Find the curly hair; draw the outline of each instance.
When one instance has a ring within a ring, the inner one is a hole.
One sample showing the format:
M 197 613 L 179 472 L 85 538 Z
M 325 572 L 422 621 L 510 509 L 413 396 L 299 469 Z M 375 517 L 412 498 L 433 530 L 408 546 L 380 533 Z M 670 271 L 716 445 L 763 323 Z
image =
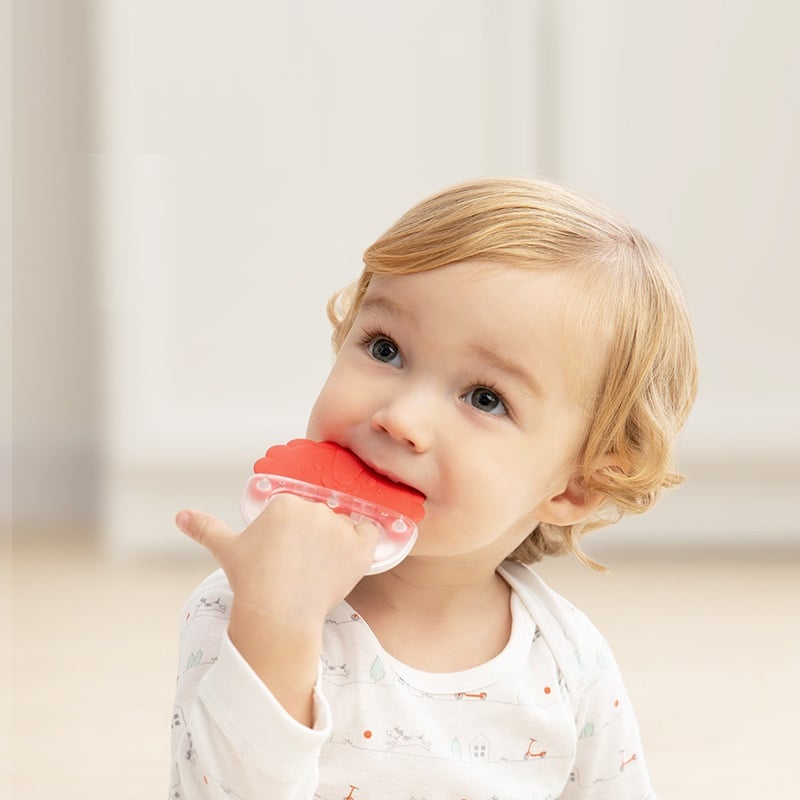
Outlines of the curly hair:
M 675 486 L 684 479 L 671 468 L 674 439 L 685 422 L 696 395 L 697 370 L 694 340 L 685 301 L 676 277 L 656 247 L 647 238 L 591 199 L 545 180 L 491 179 L 475 180 L 446 189 L 415 205 L 365 251 L 361 278 L 329 299 L 328 314 L 334 327 L 332 341 L 337 352 L 349 331 L 373 274 L 406 274 L 430 270 L 457 262 L 480 259 L 530 268 L 560 268 L 574 270 L 583 282 L 587 324 L 610 326 L 612 333 L 604 379 L 590 406 L 588 428 L 579 458 L 579 473 L 586 490 L 599 493 L 605 500 L 597 511 L 581 524 L 565 526 L 540 524 L 508 557 L 529 564 L 545 556 L 571 552 L 589 567 L 604 569 L 583 553 L 577 541 L 581 535 L 630 514 L 643 512 L 655 503 L 664 488 Z

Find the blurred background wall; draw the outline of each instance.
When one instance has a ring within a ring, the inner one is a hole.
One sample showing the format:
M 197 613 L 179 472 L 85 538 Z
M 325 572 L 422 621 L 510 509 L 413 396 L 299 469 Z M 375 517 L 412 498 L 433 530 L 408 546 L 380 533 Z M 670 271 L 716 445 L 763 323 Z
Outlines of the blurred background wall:
M 11 252 L 13 257 L 12 430 L 12 487 L 3 509 L 19 536 L 84 529 L 122 553 L 163 552 L 192 547 L 172 529 L 176 509 L 193 504 L 238 525 L 238 495 L 253 463 L 268 445 L 302 434 L 307 413 L 331 361 L 324 305 L 328 296 L 357 275 L 362 250 L 411 204 L 445 185 L 486 174 L 541 175 L 593 194 L 651 235 L 673 261 L 688 295 L 700 351 L 702 378 L 696 412 L 681 441 L 678 464 L 690 480 L 651 513 L 598 536 L 597 546 L 794 544 L 798 538 L 795 504 L 800 469 L 796 226 L 800 136 L 798 6 L 787 1 L 637 2 L 633 0 L 447 0 L 443 2 L 212 2 L 208 0 L 26 0 L 13 3 Z

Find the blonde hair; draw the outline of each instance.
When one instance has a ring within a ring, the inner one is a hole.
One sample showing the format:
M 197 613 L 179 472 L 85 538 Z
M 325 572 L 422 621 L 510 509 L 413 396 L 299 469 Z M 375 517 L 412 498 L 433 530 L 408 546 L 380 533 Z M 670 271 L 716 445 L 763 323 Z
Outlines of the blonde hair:
M 593 401 L 585 441 L 579 457 L 580 477 L 587 491 L 599 493 L 606 499 L 599 511 L 578 525 L 560 526 L 540 524 L 509 557 L 526 564 L 546 556 L 571 552 L 591 568 L 604 569 L 580 551 L 578 536 L 615 521 L 625 514 L 643 512 L 654 504 L 664 488 L 675 486 L 684 480 L 671 467 L 674 438 L 685 422 L 696 395 L 696 359 L 693 337 L 685 302 L 676 278 L 655 246 L 645 237 L 589 198 L 542 180 L 482 179 L 453 186 L 415 205 L 364 252 L 364 269 L 358 281 L 332 297 L 327 310 L 334 327 L 332 342 L 337 352 L 350 330 L 373 274 L 406 274 L 420 272 L 471 259 L 485 259 L 529 268 L 560 267 L 583 271 L 589 288 L 587 308 L 594 322 L 612 326 L 607 367 L 602 385 Z

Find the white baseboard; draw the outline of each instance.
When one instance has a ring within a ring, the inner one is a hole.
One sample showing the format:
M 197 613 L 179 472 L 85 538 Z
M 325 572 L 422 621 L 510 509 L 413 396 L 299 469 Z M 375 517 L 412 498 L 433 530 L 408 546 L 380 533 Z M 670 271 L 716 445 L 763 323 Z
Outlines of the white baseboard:
M 702 466 L 698 463 L 686 465 L 687 483 L 667 493 L 659 504 L 645 514 L 626 518 L 614 526 L 593 533 L 586 540 L 587 550 L 596 555 L 619 549 L 710 548 L 800 548 L 800 526 L 796 511 L 796 501 L 800 460 L 790 463 L 771 463 L 742 459 L 732 462 L 714 462 L 704 459 Z M 173 525 L 174 514 L 183 506 L 198 507 L 221 518 L 234 528 L 241 526 L 238 504 L 240 493 L 248 474 L 246 469 L 221 468 L 215 471 L 200 468 L 170 471 L 154 466 L 116 475 L 109 487 L 103 530 L 109 547 L 122 554 L 179 553 L 196 546 L 180 534 Z
M 702 466 L 686 468 L 687 480 L 682 486 L 668 491 L 654 508 L 644 514 L 625 518 L 613 527 L 592 533 L 587 541 L 591 552 L 598 553 L 619 549 L 671 548 L 706 549 L 797 548 L 800 553 L 800 522 L 796 513 L 800 460 L 787 463 L 740 460 L 735 462 L 707 462 Z
M 187 552 L 195 546 L 174 528 L 174 515 L 181 507 L 197 507 L 223 519 L 233 528 L 240 527 L 239 497 L 254 460 L 263 452 L 261 444 L 291 438 L 287 431 L 303 430 L 295 419 L 283 427 L 262 428 L 254 438 L 250 421 L 215 432 L 207 428 L 169 439 L 166 435 L 144 437 L 136 458 L 100 466 L 96 439 L 75 432 L 39 446 L 34 440 L 15 441 L 13 492 L 2 497 L 0 512 L 31 529 L 97 522 L 107 548 L 121 554 L 159 554 Z M 724 430 L 734 429 L 726 424 L 717 437 L 706 436 L 685 443 L 678 466 L 687 477 L 686 484 L 666 493 L 660 504 L 645 514 L 626 518 L 615 526 L 595 532 L 586 539 L 586 549 L 597 554 L 620 548 L 800 548 L 800 524 L 797 509 L 800 481 L 800 453 L 794 433 L 779 441 L 777 426 L 774 437 L 723 436 Z M 288 413 L 271 416 L 286 421 Z

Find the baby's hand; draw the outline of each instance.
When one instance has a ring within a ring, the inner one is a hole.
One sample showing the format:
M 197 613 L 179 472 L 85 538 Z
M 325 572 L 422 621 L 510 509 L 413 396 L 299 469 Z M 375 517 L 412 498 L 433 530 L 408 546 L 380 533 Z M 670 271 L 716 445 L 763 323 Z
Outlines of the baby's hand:
M 310 622 L 322 622 L 331 608 L 344 598 L 369 568 L 379 533 L 377 526 L 366 520 L 355 523 L 345 516 L 336 514 L 324 504 L 310 502 L 288 494 L 277 497 L 242 533 L 234 533 L 220 520 L 198 511 L 181 511 L 176 518 L 177 527 L 211 552 L 225 572 L 236 599 L 261 614 L 279 617 L 293 627 Z
M 234 595 L 229 631 L 232 643 L 290 713 L 305 724 L 311 724 L 312 692 L 316 680 L 324 620 L 330 609 L 347 596 L 370 567 L 379 535 L 378 526 L 366 520 L 354 524 L 347 516 L 336 514 L 324 504 L 310 502 L 291 495 L 278 496 L 242 533 L 234 533 L 221 521 L 200 511 L 186 510 L 176 515 L 176 524 L 181 530 L 208 550 L 224 570 Z

